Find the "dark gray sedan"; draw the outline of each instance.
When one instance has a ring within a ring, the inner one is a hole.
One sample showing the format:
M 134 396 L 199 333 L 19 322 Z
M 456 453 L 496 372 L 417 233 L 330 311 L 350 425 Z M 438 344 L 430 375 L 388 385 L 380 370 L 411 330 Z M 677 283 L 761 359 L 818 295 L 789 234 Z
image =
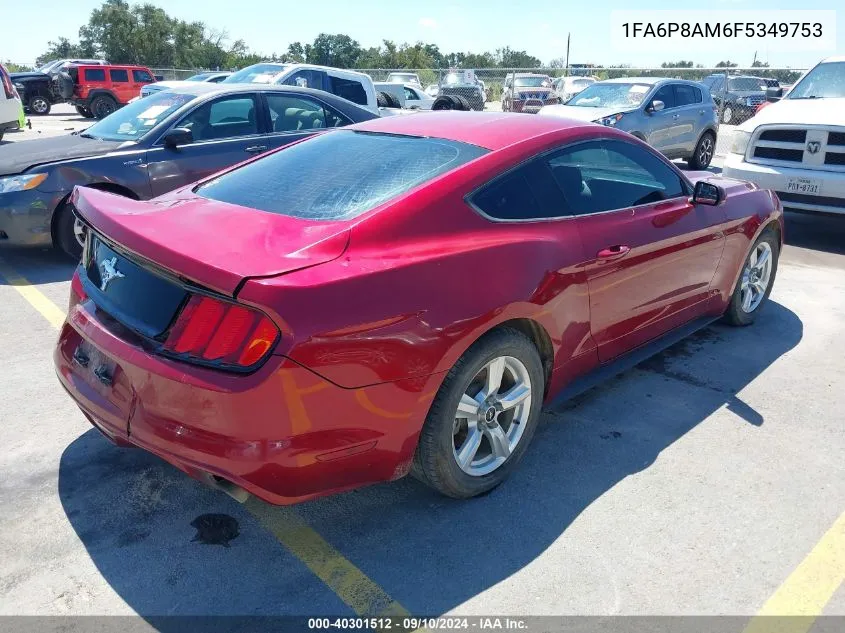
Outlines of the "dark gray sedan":
M 280 86 L 199 83 L 188 87 L 180 87 L 135 101 L 79 133 L 0 146 L 0 244 L 44 246 L 52 244 L 78 259 L 84 237 L 68 201 L 74 186 L 88 186 L 139 199 L 152 198 L 205 177 L 231 165 L 321 131 L 376 118 L 376 114 L 329 93 L 303 88 Z

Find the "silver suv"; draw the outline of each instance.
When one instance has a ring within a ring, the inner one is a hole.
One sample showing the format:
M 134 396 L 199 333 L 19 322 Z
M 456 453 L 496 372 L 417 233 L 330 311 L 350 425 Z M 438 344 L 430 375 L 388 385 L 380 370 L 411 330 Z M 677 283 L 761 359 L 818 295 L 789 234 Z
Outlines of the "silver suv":
M 684 158 L 692 169 L 704 169 L 709 166 L 715 151 L 718 126 L 718 111 L 710 94 L 701 84 L 690 81 L 660 78 L 618 78 L 594 83 L 563 105 L 544 106 L 538 114 L 594 122 L 624 130 L 645 141 L 671 159 Z

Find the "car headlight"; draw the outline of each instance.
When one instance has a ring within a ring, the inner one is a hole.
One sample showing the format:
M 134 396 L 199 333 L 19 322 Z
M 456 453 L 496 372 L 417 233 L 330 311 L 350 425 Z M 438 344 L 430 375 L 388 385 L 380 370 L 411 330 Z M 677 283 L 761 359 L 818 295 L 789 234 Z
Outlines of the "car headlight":
M 8 176 L 0 179 L 0 193 L 10 193 L 14 191 L 26 191 L 29 189 L 34 189 L 47 179 L 47 174 L 30 174 L 32 175 Z
M 592 121 L 607 126 L 615 126 L 623 117 L 623 113 L 619 113 L 611 115 Z
M 746 131 L 736 130 L 734 133 L 733 141 L 731 149 L 731 153 L 743 155 L 745 154 L 750 141 L 751 133 Z

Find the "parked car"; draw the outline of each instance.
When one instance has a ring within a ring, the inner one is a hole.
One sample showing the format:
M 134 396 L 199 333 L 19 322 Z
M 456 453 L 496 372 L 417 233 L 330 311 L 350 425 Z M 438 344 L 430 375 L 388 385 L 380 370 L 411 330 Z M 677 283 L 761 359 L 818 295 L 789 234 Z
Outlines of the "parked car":
M 726 124 L 737 124 L 753 116 L 758 105 L 766 100 L 766 87 L 779 87 L 779 82 L 775 79 L 747 76 L 728 75 L 726 80 L 726 74 L 713 74 L 703 79 L 701 83 L 707 87 L 711 94 L 714 101 L 722 110 L 721 121 Z
M 385 92 L 394 96 L 399 103 L 400 107 L 408 109 L 426 110 L 430 110 L 435 99 L 429 96 L 420 86 L 413 84 L 403 84 L 387 82 L 375 82 L 374 86 L 377 92 Z
M 438 96 L 459 96 L 464 98 L 469 104 L 472 109 L 479 111 L 483 110 L 486 99 L 485 89 L 476 77 L 474 71 L 467 69 L 452 69 L 442 79 L 439 85 Z
M 390 72 L 387 77 L 387 82 L 391 83 L 406 84 L 411 84 L 421 88 L 420 76 L 416 73 L 400 72 Z
M 570 118 L 597 123 L 625 131 L 645 141 L 671 159 L 681 158 L 686 160 L 692 169 L 706 169 L 714 156 L 718 126 L 717 108 L 709 94 L 700 84 L 691 81 L 646 77 L 612 79 L 592 84 L 563 105 L 545 106 L 540 111 L 540 115 Z
M 508 74 L 505 80 L 502 96 L 502 111 L 511 112 L 537 113 L 543 106 L 558 104 L 559 100 L 553 88 L 551 79 L 546 75 L 531 73 Z
M 72 200 L 90 231 L 83 259 L 72 278 L 70 305 L 54 354 L 59 380 L 93 425 L 118 444 L 139 446 L 242 501 L 251 493 L 271 503 L 286 504 L 412 474 L 447 496 L 466 498 L 487 492 L 509 477 L 529 447 L 543 408 L 595 384 L 720 317 L 743 326 L 760 317 L 775 277 L 782 240 L 782 210 L 774 193 L 706 172 L 686 173 L 630 134 L 577 121 L 499 113 L 444 113 L 381 118 L 306 140 L 147 203 L 81 187 Z M 493 284 L 478 283 L 493 270 Z
M 287 64 L 271 62 L 263 62 L 245 68 L 234 73 L 221 83 L 255 83 L 285 85 L 306 87 L 331 93 L 369 109 L 375 113 L 379 113 L 376 91 L 371 77 L 363 73 L 349 70 L 305 64 Z
M 425 92 L 429 97 L 436 98 L 439 94 L 440 86 L 437 84 L 431 84 L 425 88 Z
M 571 76 L 558 78 L 554 83 L 554 89 L 562 104 L 564 103 L 583 90 L 597 81 L 597 80 L 591 77 Z
M 102 119 L 128 103 L 139 94 L 141 87 L 154 82 L 155 78 L 150 68 L 133 65 L 74 65 L 53 77 L 54 90 L 75 107 L 78 113 L 87 118 Z
M 54 89 L 53 76 L 60 72 L 65 72 L 70 66 L 79 64 L 96 65 L 105 65 L 109 63 L 103 60 L 79 59 L 61 59 L 47 62 L 34 71 L 12 73 L 11 78 L 22 99 L 26 111 L 34 115 L 48 115 L 52 106 L 59 103 L 63 103 L 65 99 Z
M 845 108 L 845 56 L 827 58 L 817 64 L 800 79 L 781 100 L 771 103 L 734 131 L 732 146 L 723 166 L 724 173 L 733 177 L 746 179 L 762 187 L 774 189 L 788 209 L 805 212 L 845 215 Z
M 7 131 L 19 129 L 21 122 L 22 103 L 18 93 L 12 82 L 9 74 L 4 66 L 0 63 L 0 84 L 2 84 L 2 90 L 0 90 L 0 142 Z
M 290 87 L 197 83 L 152 95 L 128 105 L 80 133 L 15 143 L 14 151 L 0 151 L 0 243 L 42 246 L 54 245 L 77 259 L 81 252 L 84 230 L 75 218 L 69 200 L 73 187 L 82 185 L 103 189 L 134 199 L 149 199 L 197 180 L 250 157 L 320 131 L 374 118 L 372 112 L 324 92 Z
M 194 75 L 184 80 L 178 80 L 158 81 L 154 83 L 144 85 L 141 89 L 139 96 L 144 97 L 159 91 L 187 85 L 192 82 L 215 83 L 219 83 L 234 73 L 226 71 L 209 71 Z

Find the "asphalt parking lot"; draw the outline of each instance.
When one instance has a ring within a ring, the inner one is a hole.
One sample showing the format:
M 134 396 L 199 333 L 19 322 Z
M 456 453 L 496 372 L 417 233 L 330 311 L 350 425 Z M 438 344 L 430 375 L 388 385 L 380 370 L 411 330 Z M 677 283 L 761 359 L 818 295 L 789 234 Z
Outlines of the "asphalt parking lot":
M 442 615 L 836 615 L 845 616 L 845 415 L 845 219 L 787 214 L 787 239 L 771 300 L 753 327 L 737 329 L 717 324 L 545 417 L 520 470 L 505 484 L 484 497 L 462 502 L 445 499 L 409 478 L 291 507 L 275 508 L 253 500 L 244 505 L 207 488 L 146 452 L 115 448 L 93 430 L 56 381 L 51 354 L 68 296 L 73 263 L 48 250 L 0 249 L 0 474 L 0 615 L 139 614 L 153 622 L 161 615 Z M 194 519 L 211 512 L 235 518 L 240 534 L 225 546 L 195 542 Z M 8 135 L 9 142 L 89 123 L 64 114 L 33 119 L 33 130 Z

